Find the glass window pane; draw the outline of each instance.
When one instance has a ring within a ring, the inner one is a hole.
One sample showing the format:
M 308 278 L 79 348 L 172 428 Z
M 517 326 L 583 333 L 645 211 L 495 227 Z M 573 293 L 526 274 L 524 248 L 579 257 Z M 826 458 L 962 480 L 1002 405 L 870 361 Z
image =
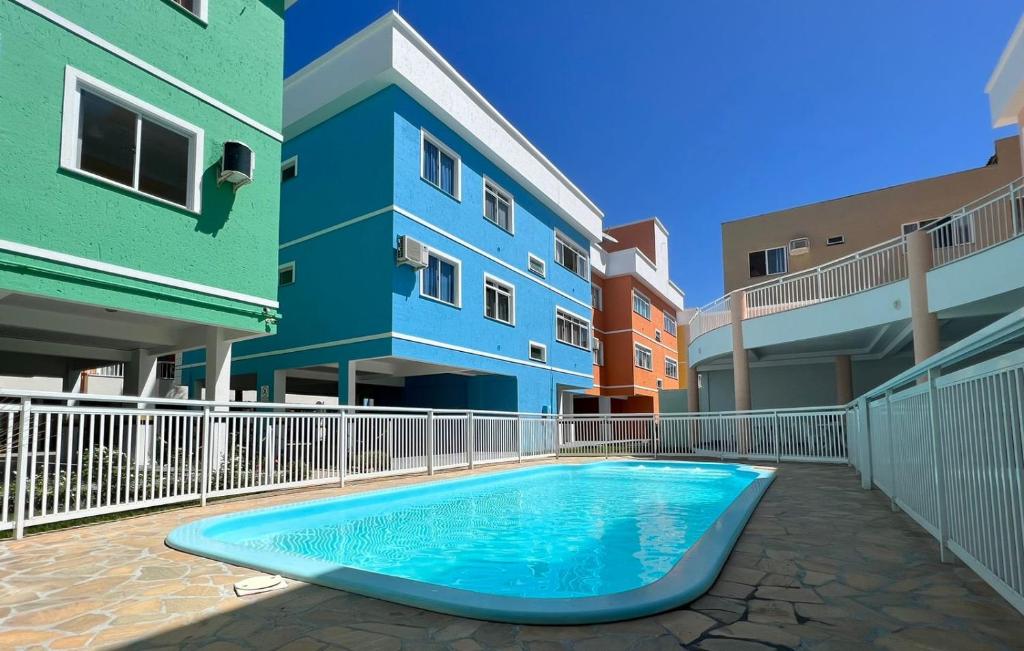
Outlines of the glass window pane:
M 142 124 L 139 181 L 139 190 L 181 205 L 186 205 L 188 200 L 189 162 L 189 139 L 183 135 L 143 119 Z
M 763 251 L 749 253 L 749 274 L 751 278 L 759 277 L 767 275 L 767 268 L 766 253 Z
M 440 188 L 448 194 L 455 195 L 455 164 L 452 158 L 441 152 L 440 155 L 441 166 L 440 175 Z
M 134 186 L 136 127 L 137 117 L 135 113 L 89 92 L 81 91 L 79 134 L 80 146 L 79 167 L 83 170 L 125 185 Z
M 435 145 L 427 141 L 424 141 L 423 170 L 423 177 L 434 185 L 439 185 L 439 168 L 438 161 L 439 151 Z
M 775 274 L 784 273 L 786 270 L 786 252 L 785 248 L 776 248 L 767 250 L 767 265 L 769 274 Z

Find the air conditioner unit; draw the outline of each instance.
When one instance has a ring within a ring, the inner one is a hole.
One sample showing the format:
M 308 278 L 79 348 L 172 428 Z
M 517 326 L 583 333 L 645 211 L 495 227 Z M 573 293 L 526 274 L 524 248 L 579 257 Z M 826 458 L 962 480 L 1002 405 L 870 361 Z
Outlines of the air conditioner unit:
M 251 149 L 243 143 L 236 141 L 225 141 L 221 163 L 221 168 L 217 181 L 218 185 L 225 181 L 231 183 L 236 191 L 241 187 L 252 182 L 254 174 L 255 155 Z
M 661 342 L 662 338 L 662 334 L 660 330 L 656 330 L 655 333 L 655 341 L 660 342 Z
M 810 244 L 809 238 L 804 237 L 791 240 L 789 244 L 789 255 L 801 255 L 809 252 Z
M 404 235 L 398 238 L 397 260 L 398 265 L 407 265 L 417 269 L 428 267 L 429 257 L 429 251 L 427 246 L 420 242 L 408 236 Z

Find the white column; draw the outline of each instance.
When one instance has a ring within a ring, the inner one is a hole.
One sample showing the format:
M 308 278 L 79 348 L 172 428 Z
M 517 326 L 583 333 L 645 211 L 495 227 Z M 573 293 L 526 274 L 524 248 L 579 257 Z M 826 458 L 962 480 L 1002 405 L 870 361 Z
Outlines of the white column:
M 272 401 L 275 403 L 284 403 L 287 401 L 286 394 L 287 371 L 284 369 L 273 371 L 273 392 Z
M 122 396 L 153 397 L 156 391 L 157 383 L 157 356 L 149 354 L 146 349 L 137 349 L 131 352 L 131 358 L 125 365 L 125 369 Z
M 210 328 L 207 334 L 206 353 L 206 401 L 229 401 L 232 397 L 230 389 L 232 343 L 224 338 L 223 330 L 217 328 Z M 210 468 L 216 468 L 224 462 L 227 452 L 227 428 L 225 423 L 215 421 L 209 433 Z M 227 407 L 220 406 L 213 408 L 214 412 L 228 411 Z
M 62 382 L 62 391 L 65 393 L 81 393 L 83 381 L 82 378 L 82 370 L 77 368 L 67 367 Z M 67 406 L 75 406 L 77 401 L 73 400 L 67 400 Z
M 602 396 L 598 398 L 598 410 L 600 414 L 611 414 L 611 398 L 609 397 Z

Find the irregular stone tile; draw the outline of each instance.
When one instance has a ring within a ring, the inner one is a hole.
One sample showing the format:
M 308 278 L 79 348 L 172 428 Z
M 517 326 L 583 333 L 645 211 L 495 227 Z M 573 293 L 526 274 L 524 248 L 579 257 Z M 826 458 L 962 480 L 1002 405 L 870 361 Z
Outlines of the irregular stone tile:
M 757 564 L 757 568 L 771 574 L 778 574 L 790 576 L 795 576 L 800 572 L 798 567 L 792 560 L 780 560 L 767 558 L 760 560 Z
M 486 647 L 495 647 L 508 646 L 514 644 L 516 640 L 516 629 L 513 625 L 501 623 L 484 622 L 474 633 L 473 638 Z
M 758 599 L 753 599 L 748 602 L 748 620 L 755 623 L 782 624 L 787 623 L 796 625 L 797 621 L 794 611 L 793 603 L 783 601 L 770 601 Z
M 464 638 L 452 642 L 448 647 L 454 651 L 479 651 L 484 648 L 479 643 L 472 639 Z
M 787 632 L 779 627 L 749 622 L 740 621 L 733 624 L 712 630 L 708 635 L 721 637 L 740 638 L 785 647 L 797 647 L 800 643 L 800 637 Z
M 473 634 L 482 623 L 476 620 L 461 619 L 455 621 L 434 633 L 433 639 L 441 641 L 449 641 L 462 638 L 472 637 Z
M 364 623 L 353 623 L 351 627 L 407 640 L 424 639 L 427 637 L 427 630 L 422 628 L 401 625 L 371 622 Z
M 781 587 L 801 587 L 801 582 L 794 576 L 790 576 L 778 574 L 768 574 L 760 581 L 761 585 Z
M 700 642 L 697 648 L 709 651 L 772 651 L 776 647 L 768 646 L 756 642 L 734 639 L 710 639 Z
M 841 581 L 847 585 L 859 590 L 866 591 L 876 590 L 890 582 L 886 577 L 868 573 L 854 572 L 846 572 Z
M 814 590 L 807 588 L 792 588 L 769 586 L 760 586 L 754 596 L 760 599 L 812 603 L 822 603 L 822 599 Z
M 726 566 L 720 574 L 720 579 L 722 580 L 754 586 L 759 583 L 766 573 L 761 570 L 756 570 L 735 566 Z
M 920 608 L 911 607 L 887 606 L 882 608 L 883 612 L 897 620 L 910 624 L 939 624 L 943 622 L 944 618 L 936 612 Z
M 355 651 L 397 651 L 402 647 L 399 639 L 341 626 L 335 626 L 316 630 L 308 634 L 314 638 L 334 646 L 338 646 Z
M 745 599 L 753 592 L 754 588 L 749 585 L 720 580 L 714 584 L 708 593 L 715 596 L 728 598 Z
M 801 581 L 803 584 L 814 587 L 826 584 L 836 580 L 836 575 L 812 571 L 806 571 Z
M 815 588 L 816 592 L 823 597 L 827 598 L 844 597 L 854 596 L 863 594 L 863 592 L 850 587 L 838 582 L 833 582 Z
M 936 649 L 983 651 L 996 651 L 1000 646 L 966 633 L 948 628 L 909 628 L 881 637 L 875 641 L 877 646 L 894 651 L 932 651 Z
M 289 642 L 282 646 L 278 647 L 275 651 L 318 651 L 324 648 L 324 643 L 311 637 L 303 637 Z
M 654 638 L 644 638 L 634 643 L 630 651 L 677 651 L 681 648 L 677 639 L 673 636 L 668 635 L 665 635 Z M 607 645 L 602 649 L 608 649 Z M 530 651 L 535 651 L 531 648 Z
M 677 638 L 682 644 L 688 644 L 698 639 L 709 629 L 719 623 L 710 617 L 690 610 L 679 610 L 657 616 L 656 620 Z

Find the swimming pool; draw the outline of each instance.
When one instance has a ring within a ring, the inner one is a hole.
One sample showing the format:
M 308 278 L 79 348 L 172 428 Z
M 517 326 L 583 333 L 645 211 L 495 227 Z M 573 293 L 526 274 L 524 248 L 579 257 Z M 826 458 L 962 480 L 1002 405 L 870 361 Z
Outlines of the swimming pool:
M 423 608 L 483 619 L 520 623 L 588 623 L 636 617 L 679 606 L 700 596 L 714 581 L 741 530 L 774 475 L 774 470 L 743 465 L 662 461 L 607 461 L 583 464 L 542 466 L 327 499 L 204 519 L 173 530 L 166 542 L 176 549 L 302 580 Z

